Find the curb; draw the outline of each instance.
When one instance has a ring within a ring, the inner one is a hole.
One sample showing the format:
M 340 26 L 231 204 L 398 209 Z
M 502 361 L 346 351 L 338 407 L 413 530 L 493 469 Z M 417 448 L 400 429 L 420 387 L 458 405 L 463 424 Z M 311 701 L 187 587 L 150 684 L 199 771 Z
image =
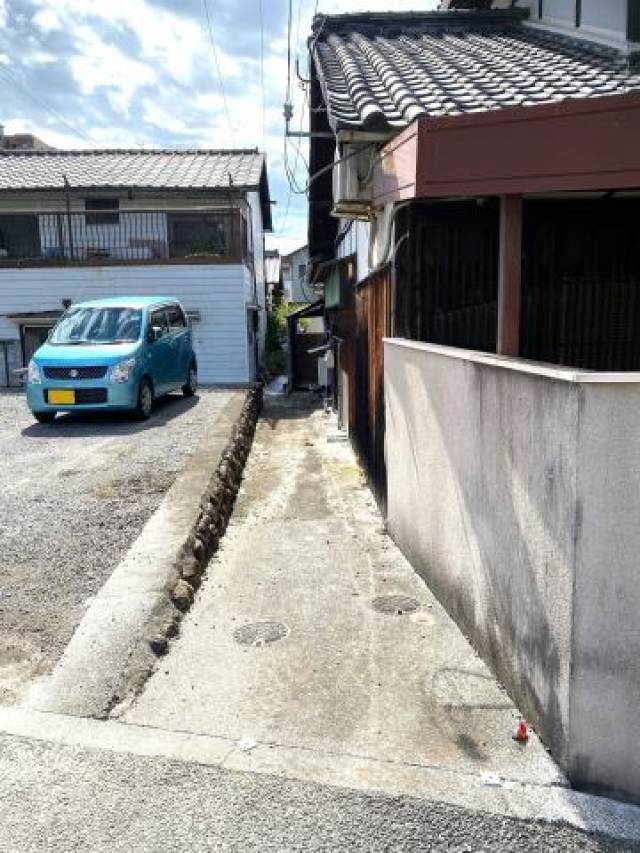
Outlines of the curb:
M 244 469 L 252 444 L 258 417 L 262 407 L 263 391 L 262 386 L 257 386 L 249 393 L 236 425 L 234 434 L 224 451 L 220 462 L 211 480 L 201 503 L 201 511 L 178 562 L 180 578 L 170 595 L 174 604 L 182 613 L 187 611 L 192 603 L 195 590 L 199 587 L 202 576 L 211 558 L 216 552 L 228 525 L 242 478 Z
M 169 651 L 169 641 L 178 637 L 181 620 L 190 609 L 210 561 L 217 551 L 229 523 L 243 475 L 245 465 L 251 449 L 258 419 L 263 403 L 263 386 L 258 384 L 248 392 L 245 402 L 232 430 L 232 435 L 222 453 L 218 464 L 201 498 L 199 514 L 183 546 L 179 551 L 164 599 L 147 624 L 141 641 L 132 651 L 124 673 L 125 688 L 113 699 L 107 715 L 116 719 L 126 712 L 141 691 L 154 669 L 158 658 L 162 657 Z
M 158 658 L 167 651 L 169 639 L 177 635 L 181 618 L 190 606 L 209 560 L 216 550 L 228 524 L 251 445 L 262 402 L 262 386 L 256 387 L 233 396 L 217 418 L 205 427 L 201 445 L 195 450 L 190 462 L 166 494 L 161 504 L 92 602 L 53 671 L 34 682 L 22 707 L 45 712 L 100 719 L 118 715 L 135 698 L 156 666 Z

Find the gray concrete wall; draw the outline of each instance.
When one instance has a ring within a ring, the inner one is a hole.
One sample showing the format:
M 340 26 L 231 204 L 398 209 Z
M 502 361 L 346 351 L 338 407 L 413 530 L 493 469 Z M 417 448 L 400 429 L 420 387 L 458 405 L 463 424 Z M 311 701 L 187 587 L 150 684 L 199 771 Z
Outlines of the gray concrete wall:
M 393 537 L 492 667 L 564 768 L 582 783 L 602 785 L 640 798 L 640 724 L 628 712 L 638 697 L 640 648 L 638 594 L 633 585 L 640 534 L 635 528 L 640 515 L 640 435 L 636 437 L 640 406 L 640 384 L 603 383 L 601 376 L 413 342 L 388 341 L 385 346 L 389 528 Z M 627 735 L 616 735 L 615 726 L 627 715 Z M 611 753 L 612 738 L 621 737 L 619 753 Z M 608 595 L 616 601 L 617 607 L 599 607 Z
M 640 384 L 589 385 L 584 385 L 577 458 L 579 507 L 583 521 L 577 542 L 571 698 L 571 761 L 569 772 L 575 781 L 587 785 L 595 783 L 617 794 L 626 794 L 640 801 Z

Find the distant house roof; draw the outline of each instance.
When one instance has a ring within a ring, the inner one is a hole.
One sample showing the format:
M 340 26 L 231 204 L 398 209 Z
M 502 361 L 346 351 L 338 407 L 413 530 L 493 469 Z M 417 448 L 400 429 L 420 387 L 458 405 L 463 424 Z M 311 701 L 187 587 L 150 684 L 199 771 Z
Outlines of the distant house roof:
M 67 180 L 72 190 L 127 190 L 131 189 L 175 192 L 180 191 L 221 191 L 229 188 L 260 191 L 266 229 L 271 228 L 271 210 L 264 155 L 255 150 L 128 150 L 106 149 L 102 150 L 38 151 L 0 151 L 0 192 L 41 191 L 63 191 Z
M 316 16 L 311 47 L 314 63 L 328 111 L 328 119 L 333 129 L 390 131 L 406 126 L 418 117 L 435 117 L 583 98 L 625 93 L 640 88 L 638 67 L 619 51 L 523 24 L 523 10 L 463 11 L 422 13 L 372 13 L 364 15 Z
M 281 257 L 283 261 L 291 261 L 295 256 L 303 253 L 308 255 L 308 244 L 305 244 Z

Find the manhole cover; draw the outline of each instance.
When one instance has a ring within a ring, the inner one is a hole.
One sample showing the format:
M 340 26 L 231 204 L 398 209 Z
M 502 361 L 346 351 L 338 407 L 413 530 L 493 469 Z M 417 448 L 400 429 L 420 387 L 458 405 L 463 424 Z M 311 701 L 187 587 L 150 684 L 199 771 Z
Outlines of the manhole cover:
M 391 595 L 379 597 L 373 600 L 373 608 L 379 612 L 388 615 L 397 615 L 399 616 L 415 612 L 420 606 L 419 602 L 415 599 L 402 595 Z
M 289 634 L 289 629 L 283 623 L 275 622 L 263 622 L 244 625 L 236 629 L 233 634 L 235 641 L 241 645 L 258 647 L 281 640 Z

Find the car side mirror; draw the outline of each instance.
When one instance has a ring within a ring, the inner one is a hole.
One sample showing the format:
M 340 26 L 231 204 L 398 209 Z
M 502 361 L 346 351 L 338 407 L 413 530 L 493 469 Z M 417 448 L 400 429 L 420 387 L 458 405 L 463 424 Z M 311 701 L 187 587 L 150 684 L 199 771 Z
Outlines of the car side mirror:
M 147 335 L 147 339 L 149 343 L 153 343 L 162 337 L 162 327 L 158 326 L 153 326 L 149 328 Z

